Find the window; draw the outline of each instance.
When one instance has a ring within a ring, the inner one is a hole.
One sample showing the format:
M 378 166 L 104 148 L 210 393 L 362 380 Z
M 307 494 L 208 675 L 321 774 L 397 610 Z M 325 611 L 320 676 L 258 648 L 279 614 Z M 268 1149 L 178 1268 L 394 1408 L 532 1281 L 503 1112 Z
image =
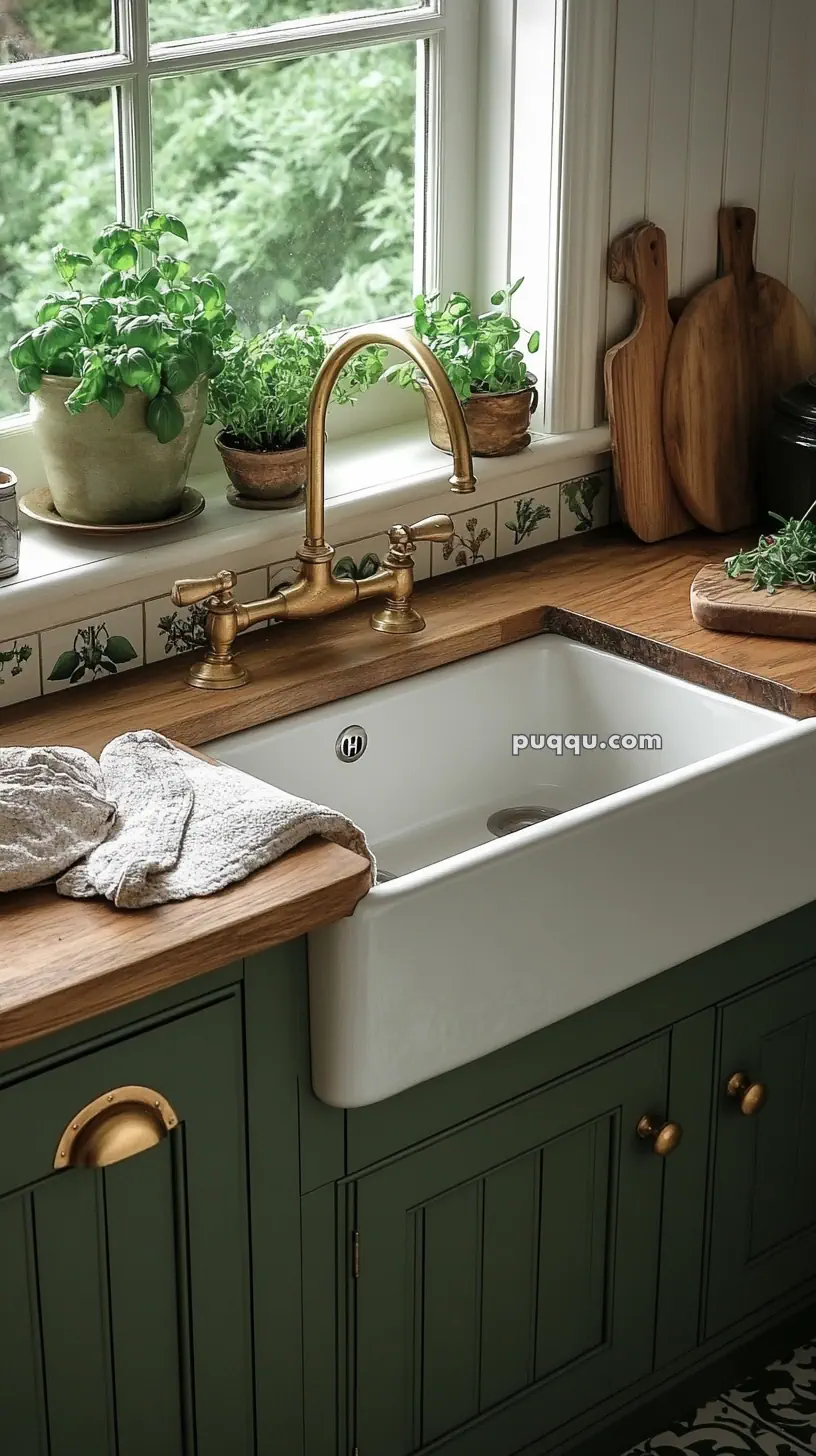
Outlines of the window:
M 475 82 L 478 0 L 215 0 L 112 0 L 37 0 L 0 0 L 0 353 L 32 321 L 35 303 L 55 282 L 49 253 L 57 241 L 82 250 L 115 214 L 131 222 L 149 205 L 179 214 L 186 221 L 196 262 L 223 275 L 243 328 L 256 330 L 309 306 L 328 327 L 405 314 L 416 289 L 471 285 L 474 265 Z M 12 372 L 4 357 L 0 367 L 0 416 L 21 409 Z

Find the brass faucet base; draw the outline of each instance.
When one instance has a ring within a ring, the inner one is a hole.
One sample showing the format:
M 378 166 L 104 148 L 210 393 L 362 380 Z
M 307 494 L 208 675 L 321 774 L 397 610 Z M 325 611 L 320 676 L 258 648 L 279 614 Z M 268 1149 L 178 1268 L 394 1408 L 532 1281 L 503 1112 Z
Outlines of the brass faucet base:
M 404 635 L 421 632 L 425 627 L 425 620 L 417 610 L 409 605 L 399 605 L 387 602 L 385 606 L 373 614 L 370 619 L 370 625 L 374 630 L 395 635 Z
M 211 690 L 222 690 L 236 688 L 247 684 L 251 679 L 249 671 L 241 665 L 240 661 L 234 657 L 225 662 L 213 661 L 206 657 L 203 661 L 193 663 L 188 672 L 187 681 L 192 687 Z

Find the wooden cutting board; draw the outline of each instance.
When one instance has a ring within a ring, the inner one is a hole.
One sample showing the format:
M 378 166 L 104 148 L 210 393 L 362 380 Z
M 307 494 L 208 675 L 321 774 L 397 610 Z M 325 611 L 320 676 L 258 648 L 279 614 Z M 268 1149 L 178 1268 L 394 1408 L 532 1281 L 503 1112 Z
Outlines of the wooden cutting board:
M 681 500 L 700 524 L 719 532 L 739 529 L 755 520 L 757 512 L 756 478 L 761 440 L 775 395 L 816 370 L 816 334 L 804 308 L 782 283 L 755 270 L 752 258 L 756 215 L 748 208 L 722 208 L 718 218 L 723 276 L 693 297 L 675 326 L 666 366 L 663 405 L 665 447 L 673 480 Z
M 662 410 L 663 380 L 673 326 L 668 307 L 668 277 L 665 233 L 648 222 L 637 227 L 615 241 L 610 248 L 609 275 L 613 281 L 628 283 L 637 299 L 637 317 L 632 335 L 607 351 L 604 373 L 616 489 L 622 518 L 642 541 L 655 542 L 691 529 L 693 522 L 674 491 L 663 441 Z
M 816 592 L 794 587 L 781 589 L 771 596 L 765 590 L 754 592 L 749 581 L 729 578 L 720 564 L 709 564 L 701 569 L 694 579 L 691 589 L 691 607 L 693 618 L 699 625 L 712 630 L 744 634 L 816 640 Z

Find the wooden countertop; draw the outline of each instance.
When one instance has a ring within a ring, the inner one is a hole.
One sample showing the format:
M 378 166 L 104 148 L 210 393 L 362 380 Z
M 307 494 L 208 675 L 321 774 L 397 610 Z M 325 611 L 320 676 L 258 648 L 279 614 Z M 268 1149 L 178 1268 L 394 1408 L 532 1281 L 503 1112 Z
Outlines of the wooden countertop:
M 816 644 L 713 633 L 696 626 L 689 611 L 689 584 L 702 563 L 721 559 L 752 537 L 718 538 L 701 532 L 650 547 L 637 543 L 619 527 L 424 584 L 417 590 L 428 628 L 415 637 L 393 638 L 369 630 L 370 606 L 320 621 L 274 627 L 243 639 L 242 655 L 254 678 L 248 686 L 221 694 L 188 688 L 184 660 L 174 659 L 80 691 L 68 691 L 0 713 L 0 744 L 73 744 L 96 754 L 112 736 L 148 726 L 191 746 L 549 630 L 555 631 L 736 697 L 801 718 L 816 715 Z M 119 912 L 94 902 L 63 902 L 49 888 L 0 897 L 0 1049 L 129 1001 L 349 914 L 370 884 L 366 861 L 336 846 L 313 840 L 275 864 L 215 897 L 138 912 Z

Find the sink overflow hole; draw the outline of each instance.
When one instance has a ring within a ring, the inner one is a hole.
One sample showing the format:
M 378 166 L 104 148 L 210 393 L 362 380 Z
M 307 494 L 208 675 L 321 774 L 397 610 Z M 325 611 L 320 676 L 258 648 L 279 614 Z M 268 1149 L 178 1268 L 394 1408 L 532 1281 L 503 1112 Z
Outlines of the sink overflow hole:
M 358 725 L 351 725 L 345 729 L 338 735 L 335 746 L 336 755 L 341 762 L 351 763 L 361 758 L 366 749 L 368 740 L 366 730 Z
M 555 809 L 537 806 L 517 806 L 504 808 L 495 812 L 488 817 L 486 827 L 490 833 L 496 837 L 501 837 L 549 820 L 563 811 Z

